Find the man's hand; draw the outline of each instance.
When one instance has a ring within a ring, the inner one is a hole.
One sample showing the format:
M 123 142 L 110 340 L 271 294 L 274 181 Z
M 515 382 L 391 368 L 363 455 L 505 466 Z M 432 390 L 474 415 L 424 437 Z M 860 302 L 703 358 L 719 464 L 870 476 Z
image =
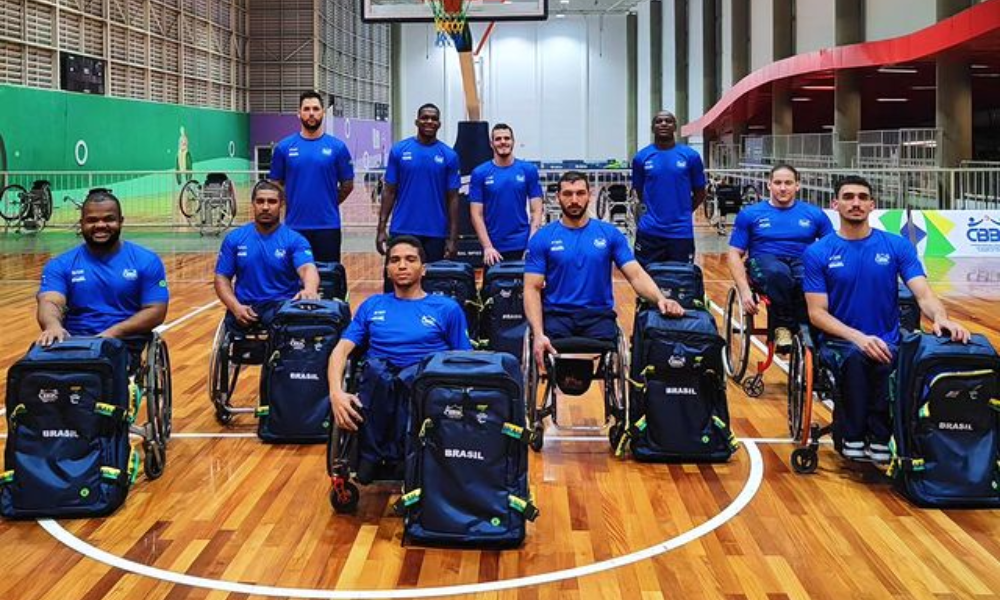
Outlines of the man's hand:
M 384 228 L 379 228 L 376 236 L 375 243 L 377 252 L 381 255 L 385 255 L 386 251 L 386 245 L 388 238 L 388 234 Z
M 497 251 L 493 246 L 488 248 L 484 248 L 483 254 L 483 258 L 484 264 L 488 266 L 492 266 L 498 263 L 503 261 L 501 253 Z
M 942 336 L 946 330 L 950 335 L 952 341 L 967 343 L 971 335 L 967 329 L 958 323 L 946 318 L 941 318 L 935 320 L 932 326 L 932 330 L 936 336 Z
M 259 317 L 251 307 L 246 305 L 240 304 L 236 309 L 232 311 L 234 316 L 239 324 L 244 327 L 248 327 L 258 321 Z
M 860 335 L 857 339 L 853 340 L 854 344 L 863 351 L 866 356 L 882 364 L 888 364 L 892 362 L 892 354 L 887 344 L 880 338 L 876 336 L 872 336 Z
M 679 303 L 674 300 L 665 298 L 662 298 L 657 301 L 657 306 L 661 314 L 671 317 L 681 317 L 685 314 L 685 310 Z
M 61 326 L 57 326 L 43 331 L 39 336 L 36 343 L 46 348 L 54 343 L 65 341 L 64 340 L 71 335 Z
M 457 255 L 457 241 L 453 238 L 449 237 L 445 243 L 445 251 L 444 249 L 445 258 L 450 259 L 454 259 Z
M 312 291 L 304 289 L 298 292 L 294 297 L 293 300 L 320 300 L 320 294 L 316 291 Z
M 331 396 L 331 405 L 337 427 L 344 430 L 351 431 L 358 431 L 358 425 L 364 421 L 361 411 L 362 405 L 360 400 L 356 395 L 340 392 Z
M 739 291 L 739 295 L 742 309 L 745 313 L 754 315 L 758 314 L 758 304 L 751 290 L 749 289 Z
M 557 353 L 548 337 L 543 334 L 534 337 L 533 346 L 533 355 L 540 372 L 545 373 L 545 358 L 546 354 L 555 354 Z

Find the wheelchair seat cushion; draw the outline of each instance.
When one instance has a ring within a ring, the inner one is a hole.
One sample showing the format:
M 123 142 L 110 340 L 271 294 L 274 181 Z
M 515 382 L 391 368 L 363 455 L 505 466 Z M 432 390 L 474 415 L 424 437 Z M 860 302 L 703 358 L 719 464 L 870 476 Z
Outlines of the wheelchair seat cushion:
M 220 173 L 216 172 L 214 173 L 209 173 L 206 177 L 205 181 L 205 185 L 218 185 L 223 183 L 227 181 L 229 177 L 224 173 Z
M 617 343 L 613 340 L 606 340 L 578 337 L 569 337 L 551 340 L 552 346 L 560 353 L 587 353 L 602 354 L 606 352 L 611 352 L 617 350 Z

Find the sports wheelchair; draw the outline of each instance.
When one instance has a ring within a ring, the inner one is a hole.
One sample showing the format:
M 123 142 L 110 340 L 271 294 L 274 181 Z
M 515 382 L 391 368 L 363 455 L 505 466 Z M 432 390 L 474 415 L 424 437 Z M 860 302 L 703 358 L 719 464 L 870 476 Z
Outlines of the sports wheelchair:
M 237 210 L 235 189 L 232 182 L 225 173 L 208 173 L 203 185 L 196 180 L 189 180 L 182 188 L 178 199 L 179 209 L 190 225 L 197 228 L 200 235 L 212 234 L 217 235 L 229 228 L 234 220 Z
M 559 183 L 550 183 L 545 188 L 545 194 L 543 200 L 543 219 L 546 224 L 557 221 L 561 218 L 561 209 L 558 200 Z
M 256 407 L 246 407 L 234 406 L 232 402 L 241 370 L 247 366 L 259 366 L 264 364 L 267 358 L 268 331 L 262 327 L 253 327 L 243 331 L 233 328 L 227 327 L 224 315 L 217 327 L 211 353 L 209 379 L 209 396 L 215 408 L 215 418 L 221 425 L 229 425 L 236 414 L 255 413 Z
M 23 186 L 16 184 L 10 184 L 0 190 L 0 215 L 5 223 L 5 229 L 11 228 L 12 224 L 17 232 L 37 233 L 44 229 L 48 221 L 52 218 L 53 208 L 53 201 L 50 182 L 43 180 L 37 180 L 32 183 L 31 191 L 27 191 Z
M 790 463 L 794 471 L 799 474 L 814 473 L 818 466 L 818 450 L 821 437 L 832 434 L 833 424 L 822 426 L 812 420 L 813 399 L 834 405 L 840 400 L 836 369 L 823 361 L 808 326 L 802 325 L 795 336 L 789 361 L 787 411 L 789 434 L 797 446 L 791 455 Z
M 158 479 L 165 469 L 167 448 L 172 429 L 172 383 L 169 354 L 166 343 L 156 331 L 150 334 L 130 337 L 122 339 L 129 351 L 129 375 L 140 397 L 135 408 L 139 409 L 142 399 L 146 400 L 147 421 L 141 425 L 131 424 L 129 428 L 131 433 L 142 438 L 144 458 L 144 471 L 148 479 Z
M 637 226 L 639 201 L 635 193 L 624 184 L 617 183 L 605 186 L 600 189 L 598 196 L 596 212 L 598 218 L 609 222 L 621 231 L 631 243 L 634 243 Z
M 706 196 L 703 205 L 704 216 L 710 224 L 714 224 L 719 235 L 725 235 L 728 215 L 738 214 L 746 200 L 751 200 L 756 189 L 751 186 L 745 186 L 741 189 L 739 185 L 730 184 L 725 179 L 712 178 L 706 187 Z
M 526 391 L 528 424 L 532 431 L 530 446 L 536 453 L 543 448 L 545 431 L 544 418 L 549 417 L 557 428 L 573 431 L 606 431 L 612 449 L 616 448 L 628 425 L 628 377 L 630 356 L 627 336 L 618 324 L 616 341 L 608 341 L 578 337 L 550 339 L 557 354 L 545 356 L 545 373 L 540 372 L 533 355 L 533 337 L 530 328 L 525 331 L 521 362 Z M 595 377 L 603 382 L 604 422 L 601 426 L 573 426 L 561 427 L 558 422 L 557 395 L 580 396 L 588 392 Z M 544 385 L 542 406 L 538 406 L 538 391 Z
M 723 319 L 725 345 L 724 364 L 727 373 L 743 390 L 750 397 L 760 397 L 764 390 L 763 374 L 773 363 L 776 351 L 774 336 L 774 329 L 771 325 L 769 315 L 765 327 L 758 327 L 755 323 L 755 315 L 744 311 L 742 307 L 742 299 L 738 289 L 734 284 L 728 292 Z M 757 363 L 755 376 L 744 379 L 749 364 L 751 339 L 755 335 L 764 335 L 767 351 L 765 359 Z M 752 289 L 755 299 L 766 307 L 770 308 L 770 299 Z

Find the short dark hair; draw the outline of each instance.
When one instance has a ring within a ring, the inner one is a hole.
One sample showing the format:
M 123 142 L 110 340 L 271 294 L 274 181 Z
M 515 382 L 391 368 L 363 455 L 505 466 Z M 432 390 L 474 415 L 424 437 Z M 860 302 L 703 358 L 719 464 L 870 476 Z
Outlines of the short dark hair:
M 122 208 L 119 199 L 112 193 L 111 189 L 105 188 L 94 188 L 89 190 L 87 195 L 80 207 L 81 215 L 85 211 L 87 206 L 94 203 L 109 202 L 113 202 L 116 206 L 119 217 L 122 217 Z
M 324 101 L 322 95 L 318 91 L 312 90 L 308 90 L 301 93 L 299 99 L 299 106 L 300 109 L 305 100 L 312 98 L 317 100 L 322 108 L 324 105 Z
M 839 197 L 840 192 L 843 187 L 847 185 L 859 185 L 867 188 L 870 195 L 873 192 L 872 187 L 868 180 L 858 175 L 847 175 L 835 181 L 835 198 Z
M 392 249 L 396 246 L 401 244 L 405 244 L 415 247 L 422 263 L 427 263 L 425 250 L 422 243 L 417 237 L 409 235 L 399 235 L 393 237 L 387 242 L 386 249 L 386 254 L 387 260 L 391 253 Z
M 441 113 L 440 109 L 436 104 L 432 103 L 425 103 L 418 108 L 417 113 L 417 117 L 426 109 L 433 109 L 440 117 Z
M 558 180 L 558 190 L 561 191 L 563 183 L 572 183 L 578 181 L 584 181 L 588 190 L 590 189 L 589 182 L 587 175 L 579 171 L 575 171 L 571 170 L 564 173 Z
M 497 131 L 502 129 L 510 131 L 512 137 L 514 137 L 514 133 L 513 129 L 510 125 L 501 122 L 494 125 L 491 130 L 491 139 L 493 134 Z
M 260 179 L 254 186 L 251 192 L 250 198 L 252 203 L 254 201 L 259 191 L 277 191 L 279 198 L 283 203 L 285 200 L 285 192 L 283 186 L 282 186 L 276 182 L 266 179 Z
M 782 162 L 778 163 L 771 168 L 769 175 L 769 180 L 772 179 L 775 173 L 780 170 L 786 170 L 790 171 L 793 175 L 796 182 L 798 182 L 800 179 L 799 171 L 791 165 L 787 163 Z

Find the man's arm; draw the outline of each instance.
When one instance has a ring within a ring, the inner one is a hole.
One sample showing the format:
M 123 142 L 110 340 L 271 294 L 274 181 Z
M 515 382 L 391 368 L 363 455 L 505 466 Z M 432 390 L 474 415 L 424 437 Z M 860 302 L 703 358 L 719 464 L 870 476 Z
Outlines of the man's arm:
M 458 189 L 449 189 L 446 196 L 449 224 L 449 230 L 448 237 L 445 248 L 445 254 L 446 258 L 454 258 L 457 253 L 457 243 L 459 224 L 459 193 Z
M 354 179 L 348 179 L 343 181 L 339 182 L 338 189 L 338 205 L 343 204 L 353 191 L 354 189 Z
M 470 219 L 477 236 L 483 248 L 483 258 L 484 262 L 487 266 L 491 266 L 502 260 L 502 256 L 494 247 L 489 235 L 484 219 L 484 211 L 483 204 L 479 202 L 470 202 Z
M 676 317 L 682 316 L 685 311 L 676 301 L 666 298 L 653 280 L 637 261 L 633 260 L 620 267 L 621 271 L 638 296 L 649 302 L 656 305 L 663 314 Z
M 704 187 L 693 189 L 692 200 L 692 212 L 696 211 L 701 205 L 704 201 L 706 197 L 706 188 Z
M 529 237 L 534 235 L 542 225 L 543 213 L 543 201 L 541 197 L 536 197 L 529 200 L 530 210 L 531 214 L 530 219 L 530 230 Z
M 363 422 L 360 399 L 356 395 L 346 393 L 343 388 L 343 381 L 349 357 L 356 347 L 352 341 L 342 337 L 331 353 L 328 365 L 328 379 L 331 407 L 337 426 L 342 429 L 350 431 L 357 431 L 359 423 Z
M 318 270 L 315 264 L 310 262 L 302 265 L 296 270 L 302 283 L 303 289 L 294 298 L 298 299 L 315 300 L 319 299 L 319 291 L 320 279 Z
M 37 295 L 37 303 L 36 318 L 42 331 L 37 340 L 38 345 L 48 346 L 55 342 L 61 342 L 69 335 L 63 326 L 63 322 L 67 301 L 63 294 L 56 292 L 44 292 Z
M 533 356 L 540 370 L 544 370 L 544 357 L 546 353 L 552 354 L 556 353 L 544 331 L 544 321 L 541 296 L 545 281 L 544 276 L 532 273 L 524 273 L 524 280 L 523 299 L 525 316 L 533 335 Z
M 122 338 L 137 335 L 147 334 L 163 323 L 167 315 L 168 305 L 164 303 L 156 303 L 144 306 L 136 313 L 127 319 L 112 326 L 97 335 L 101 337 Z
M 742 303 L 743 310 L 751 314 L 757 314 L 758 308 L 753 296 L 746 270 L 744 259 L 747 251 L 731 246 L 727 253 L 727 264 L 731 275 L 738 289 Z
M 945 307 L 933 292 L 928 283 L 926 277 L 919 276 L 910 279 L 906 284 L 912 292 L 921 310 L 933 323 L 932 327 L 935 335 L 941 336 L 943 330 L 948 330 L 953 341 L 967 342 L 971 333 L 963 326 L 956 322 L 949 319 Z
M 396 199 L 397 185 L 384 182 L 376 239 L 376 248 L 379 254 L 385 255 L 385 245 L 388 239 L 387 225 L 391 216 Z
M 252 308 L 239 302 L 235 294 L 232 282 L 230 278 L 218 273 L 215 273 L 213 285 L 217 296 L 229 312 L 233 314 L 239 324 L 244 327 L 249 326 L 258 321 L 258 316 Z
M 805 293 L 810 323 L 831 336 L 845 340 L 855 344 L 860 349 L 870 358 L 884 364 L 889 364 L 892 360 L 892 354 L 887 344 L 879 337 L 866 334 L 843 323 L 829 312 L 828 297 L 827 293 Z

